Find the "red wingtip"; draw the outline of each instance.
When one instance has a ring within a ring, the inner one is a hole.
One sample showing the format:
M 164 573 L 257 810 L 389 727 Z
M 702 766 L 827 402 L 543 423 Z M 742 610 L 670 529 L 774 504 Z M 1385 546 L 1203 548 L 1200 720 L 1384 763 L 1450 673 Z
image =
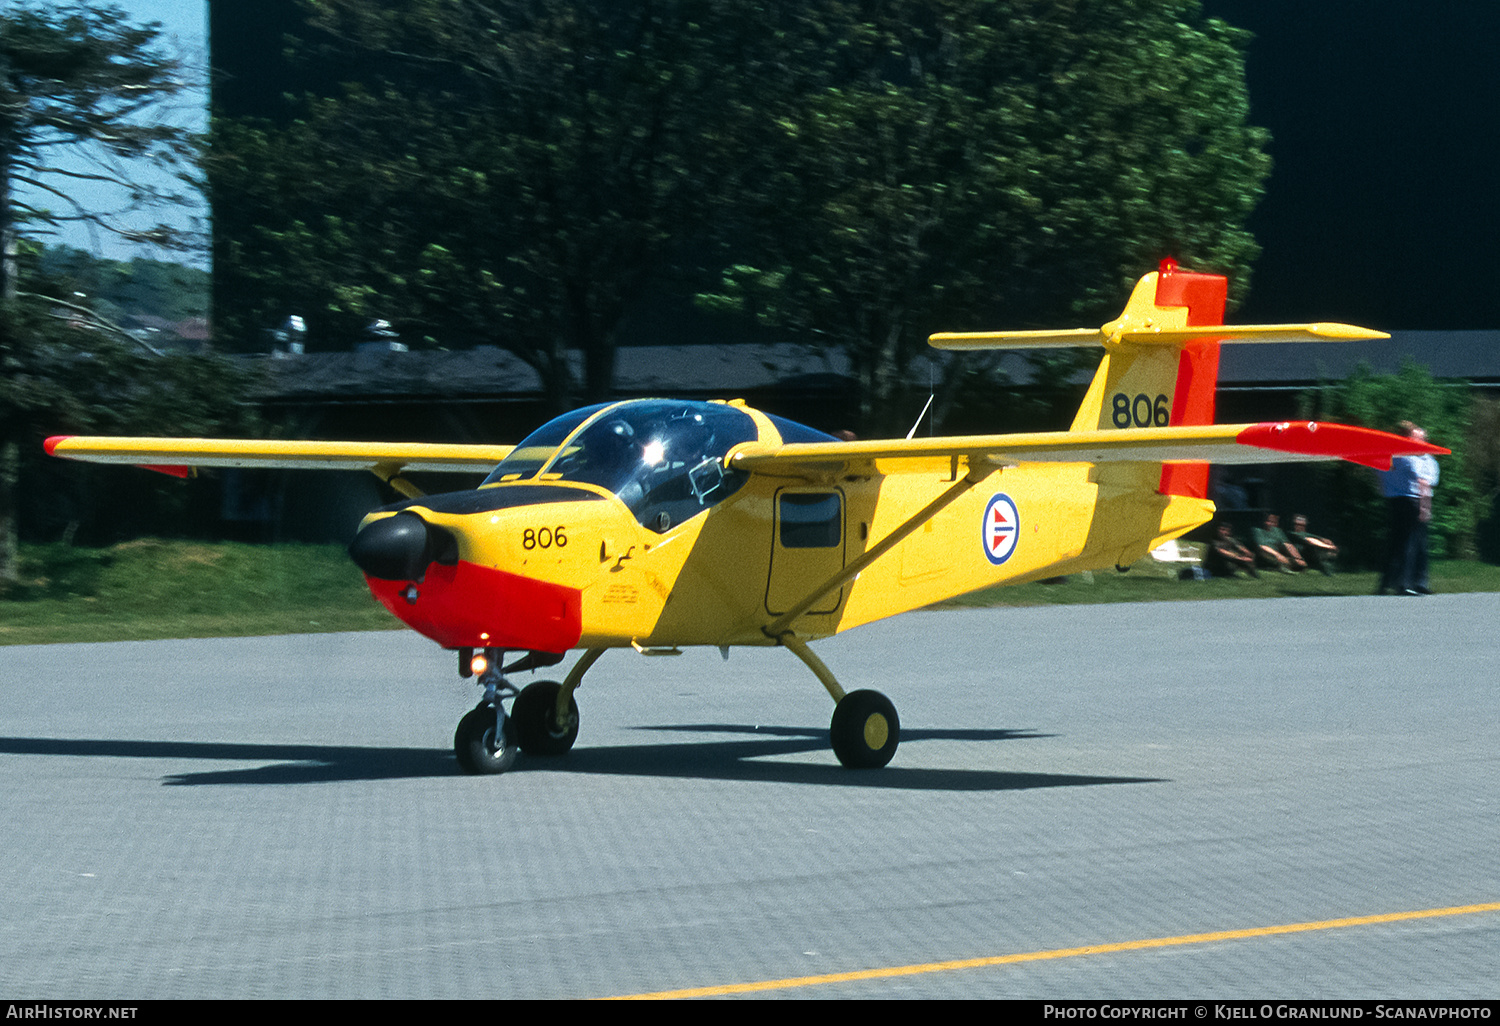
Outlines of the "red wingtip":
M 139 464 L 140 468 L 184 479 L 194 476 L 194 472 L 192 467 L 184 465 L 167 465 Z M 57 435 L 48 437 L 44 441 L 44 450 L 48 455 L 59 456 L 56 450 L 60 444 L 76 436 Z M 58 458 L 68 458 L 66 452 Z
M 143 469 L 182 479 L 193 477 L 193 468 L 185 465 L 164 465 L 140 464 L 136 466 Z
M 1314 422 L 1269 422 L 1251 426 L 1238 434 L 1239 443 L 1273 450 L 1347 460 L 1380 470 L 1389 470 L 1393 456 L 1420 453 L 1445 456 L 1451 452 L 1445 448 L 1362 427 Z

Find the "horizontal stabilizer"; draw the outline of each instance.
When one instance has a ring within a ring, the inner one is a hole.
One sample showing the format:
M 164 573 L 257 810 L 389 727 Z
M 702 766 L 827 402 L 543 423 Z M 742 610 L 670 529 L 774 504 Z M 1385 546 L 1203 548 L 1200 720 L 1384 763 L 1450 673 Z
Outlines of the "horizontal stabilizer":
M 933 334 L 929 338 L 929 345 L 935 348 L 949 350 L 983 350 L 1017 348 L 1078 348 L 1104 344 L 1100 329 L 1080 328 L 1082 329 L 958 333 L 950 332 Z
M 1061 331 L 1018 331 L 963 333 L 940 333 L 930 336 L 929 344 L 936 348 L 950 350 L 976 350 L 1104 346 L 1111 344 L 1146 345 L 1181 345 L 1205 339 L 1225 343 L 1335 342 L 1389 338 L 1386 333 L 1335 322 L 1269 325 L 1224 325 L 1153 327 L 1148 324 L 1123 327 L 1119 321 L 1095 329 L 1073 329 Z

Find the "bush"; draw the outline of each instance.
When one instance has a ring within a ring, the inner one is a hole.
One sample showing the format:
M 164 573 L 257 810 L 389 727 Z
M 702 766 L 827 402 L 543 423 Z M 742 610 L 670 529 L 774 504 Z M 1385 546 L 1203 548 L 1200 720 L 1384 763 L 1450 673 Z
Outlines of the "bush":
M 1493 518 L 1494 488 L 1476 487 L 1476 469 L 1483 478 L 1486 460 L 1493 462 L 1493 438 L 1486 457 L 1475 429 L 1493 433 L 1495 417 L 1489 412 L 1488 428 L 1481 425 L 1484 400 L 1477 399 L 1468 381 L 1436 381 L 1425 367 L 1408 361 L 1397 374 L 1375 375 L 1363 364 L 1344 382 L 1322 386 L 1302 396 L 1302 414 L 1307 418 L 1343 422 L 1394 432 L 1401 421 L 1410 420 L 1426 429 L 1430 442 L 1452 449 L 1452 455 L 1439 458 L 1441 478 L 1434 494 L 1431 533 L 1433 555 L 1470 560 L 1478 555 L 1479 524 Z M 1338 535 L 1347 540 L 1346 557 L 1363 566 L 1378 566 L 1383 559 L 1386 515 L 1377 477 L 1366 468 L 1343 462 L 1322 471 L 1322 486 L 1334 497 Z M 1475 468 L 1470 454 L 1480 455 L 1480 466 Z

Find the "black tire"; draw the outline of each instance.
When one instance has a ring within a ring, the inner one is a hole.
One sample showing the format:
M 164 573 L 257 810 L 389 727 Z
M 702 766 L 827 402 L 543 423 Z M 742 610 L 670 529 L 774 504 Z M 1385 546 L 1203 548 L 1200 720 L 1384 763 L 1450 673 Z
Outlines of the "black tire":
M 526 686 L 516 698 L 512 707 L 511 720 L 515 725 L 515 734 L 519 748 L 529 756 L 555 756 L 564 754 L 570 750 L 576 740 L 579 727 L 579 715 L 577 705 L 570 694 L 567 722 L 559 725 L 556 718 L 556 701 L 562 685 L 552 681 L 539 681 Z
M 832 747 L 840 762 L 847 768 L 878 768 L 890 763 L 899 743 L 899 721 L 894 705 L 882 694 L 872 690 L 861 690 L 848 693 L 837 704 L 832 718 L 830 732 Z
M 480 775 L 503 773 L 511 767 L 519 750 L 515 742 L 513 721 L 506 717 L 497 744 L 496 729 L 496 711 L 492 706 L 480 705 L 465 715 L 459 722 L 454 739 L 455 754 L 460 767 L 465 773 Z

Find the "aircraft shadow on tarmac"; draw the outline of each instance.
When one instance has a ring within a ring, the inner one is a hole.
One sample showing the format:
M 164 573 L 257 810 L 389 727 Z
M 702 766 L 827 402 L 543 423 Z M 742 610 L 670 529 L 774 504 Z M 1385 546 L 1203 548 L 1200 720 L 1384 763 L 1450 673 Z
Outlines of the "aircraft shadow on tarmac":
M 1161 778 L 1038 773 L 890 766 L 877 771 L 851 771 L 835 764 L 773 761 L 774 757 L 828 751 L 827 730 L 796 727 L 710 724 L 642 727 L 638 730 L 747 735 L 743 739 L 576 748 L 564 757 L 519 759 L 508 775 L 540 770 L 578 774 L 693 778 L 913 790 L 990 791 L 1162 782 Z M 162 779 L 167 786 L 226 784 L 269 785 L 458 776 L 452 750 L 390 747 L 0 737 L 0 754 L 208 760 L 264 763 L 256 766 L 171 774 Z M 927 740 L 986 742 L 1051 737 L 1030 731 L 997 729 L 905 730 L 902 744 Z

